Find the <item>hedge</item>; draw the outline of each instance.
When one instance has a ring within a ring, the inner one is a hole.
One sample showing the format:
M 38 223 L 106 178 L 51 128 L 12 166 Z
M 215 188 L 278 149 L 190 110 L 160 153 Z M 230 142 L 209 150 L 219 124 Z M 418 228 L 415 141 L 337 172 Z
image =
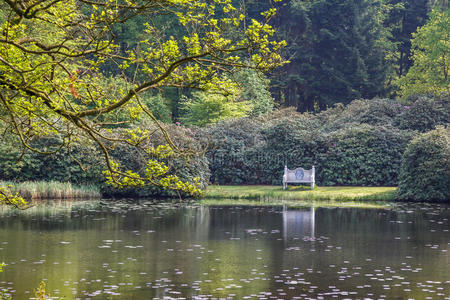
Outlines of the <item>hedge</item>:
M 199 176 L 204 187 L 210 182 L 221 184 L 281 184 L 284 165 L 293 168 L 299 166 L 309 169 L 312 165 L 316 166 L 316 180 L 319 185 L 399 186 L 399 197 L 403 199 L 442 199 L 448 196 L 441 185 L 449 183 L 436 175 L 428 176 L 422 185 L 414 186 L 414 168 L 432 165 L 437 168 L 445 165 L 442 161 L 449 151 L 442 148 L 442 129 L 416 138 L 407 148 L 408 143 L 421 132 L 426 132 L 438 125 L 449 125 L 450 106 L 448 97 L 433 98 L 422 96 L 413 99 L 406 105 L 398 101 L 386 99 L 356 100 L 345 106 L 340 104 L 319 113 L 298 113 L 292 108 L 277 110 L 269 114 L 235 120 L 228 120 L 203 128 L 188 128 L 178 125 L 166 125 L 167 131 L 180 148 L 192 150 L 193 155 L 177 157 L 166 161 L 172 172 L 187 180 Z M 53 156 L 43 156 L 16 148 L 18 142 L 6 137 L 0 145 L 0 180 L 47 180 L 70 181 L 78 184 L 103 182 L 101 171 L 105 169 L 104 159 L 98 149 L 92 144 L 76 143 L 70 153 L 65 150 Z M 142 169 L 147 158 L 128 145 L 120 145 L 112 153 L 113 158 L 126 167 L 135 170 Z M 121 197 L 150 196 L 165 196 L 174 194 L 154 187 L 117 190 L 103 185 L 102 189 L 105 195 Z M 142 124 L 154 133 L 148 146 L 165 143 L 163 135 L 150 124 Z M 83 162 L 88 172 L 83 172 L 73 158 Z M 43 144 L 55 142 L 48 138 L 34 141 Z M 441 146 L 433 146 L 427 149 L 426 144 L 436 142 Z M 440 154 L 426 152 L 440 148 Z M 441 175 L 449 175 L 442 170 Z
M 316 180 L 319 185 L 352 185 L 375 186 L 397 186 L 402 155 L 408 143 L 414 136 L 414 126 L 406 126 L 403 120 L 407 114 L 412 119 L 410 108 L 397 101 L 386 99 L 375 99 L 373 100 L 356 100 L 346 106 L 339 105 L 317 114 L 305 113 L 301 114 L 291 109 L 284 109 L 263 117 L 224 121 L 203 130 L 203 138 L 213 145 L 207 153 L 211 172 L 211 182 L 221 184 L 280 184 L 284 166 L 291 168 L 299 166 L 309 169 L 313 164 L 317 168 Z M 421 109 L 413 109 L 421 118 Z M 438 122 L 446 122 L 444 117 Z M 420 101 L 413 105 L 422 105 Z
M 407 147 L 402 160 L 398 190 L 398 199 L 417 201 L 450 201 L 450 129 L 441 127 L 437 129 L 423 134 L 414 138 Z

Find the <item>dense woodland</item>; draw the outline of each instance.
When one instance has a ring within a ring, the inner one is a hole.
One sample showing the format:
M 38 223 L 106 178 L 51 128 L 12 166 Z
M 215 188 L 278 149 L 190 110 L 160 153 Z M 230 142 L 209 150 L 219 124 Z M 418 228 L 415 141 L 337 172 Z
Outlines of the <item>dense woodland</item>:
M 318 185 L 401 186 L 399 198 L 414 200 L 449 200 L 449 113 L 450 10 L 446 1 L 408 0 L 302 0 L 270 1 L 243 0 L 203 2 L 169 1 L 161 9 L 152 7 L 153 1 L 126 1 L 119 8 L 127 13 L 114 15 L 114 5 L 107 1 L 98 7 L 87 1 L 72 1 L 64 8 L 42 1 L 21 9 L 15 1 L 1 1 L 0 72 L 1 106 L 0 181 L 55 180 L 80 184 L 93 182 L 102 186 L 104 195 L 150 196 L 171 194 L 166 188 L 193 195 L 209 183 L 230 184 L 279 184 L 283 166 L 317 166 Z M 413 177 L 418 168 L 435 168 L 433 176 L 416 183 Z M 72 26 L 89 32 L 70 40 L 65 29 Z M 225 24 L 237 23 L 226 30 L 215 24 L 219 21 Z M 65 52 L 65 47 L 84 48 L 78 52 Z M 234 45 L 242 47 L 243 55 L 232 56 L 237 49 Z M 100 33 L 108 29 L 108 43 Z M 57 13 L 61 10 L 71 10 L 67 15 Z M 117 112 L 112 118 L 108 115 L 113 109 Z M 126 102 L 135 96 L 137 103 Z M 70 19 L 81 20 L 74 25 Z
M 206 121 L 213 122 L 219 117 L 210 115 L 216 113 L 224 118 L 263 113 L 278 107 L 294 107 L 301 112 L 323 110 L 337 103 L 348 103 L 355 99 L 390 98 L 406 98 L 413 94 L 449 92 L 448 63 L 444 60 L 448 55 L 448 9 L 442 10 L 443 3 L 424 0 L 398 1 L 351 0 L 325 1 L 310 1 L 292 0 L 273 4 L 277 12 L 271 23 L 276 28 L 278 37 L 288 43 L 283 54 L 289 63 L 264 75 L 248 71 L 239 72 L 233 76 L 240 85 L 235 99 L 238 103 L 230 104 L 227 99 L 184 90 L 171 89 L 159 91 L 151 101 L 158 108 L 161 120 L 187 124 L 204 125 Z M 124 53 L 138 44 L 144 21 L 137 19 L 120 25 L 116 30 L 117 38 Z M 260 13 L 272 7 L 270 2 L 252 0 L 239 2 L 248 17 L 259 19 Z M 434 63 L 422 61 L 422 54 L 430 51 L 441 52 L 431 54 L 437 59 Z M 103 71 L 118 75 L 119 71 L 111 66 Z M 417 72 L 423 72 L 423 83 L 417 82 Z M 182 33 L 181 29 L 172 28 L 170 34 L 176 35 Z M 415 60 L 417 65 L 408 76 L 410 68 L 414 65 Z

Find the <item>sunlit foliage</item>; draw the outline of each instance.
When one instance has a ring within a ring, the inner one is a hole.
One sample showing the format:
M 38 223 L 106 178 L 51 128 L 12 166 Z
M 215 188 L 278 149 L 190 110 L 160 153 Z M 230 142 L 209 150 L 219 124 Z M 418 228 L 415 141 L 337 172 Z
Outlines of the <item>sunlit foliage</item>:
M 228 97 L 218 93 L 211 94 L 203 92 L 196 92 L 190 98 L 186 98 L 182 105 L 185 112 L 183 120 L 186 123 L 200 126 L 204 126 L 210 124 L 223 120 L 231 118 L 240 118 L 248 115 L 251 110 L 251 103 L 248 101 L 235 101 L 234 95 L 228 96 Z
M 6 205 L 14 207 L 20 209 L 24 209 L 28 208 L 28 203 L 17 193 L 12 193 L 8 187 L 0 187 L 0 205 Z
M 398 80 L 398 84 L 400 87 L 402 96 L 407 97 L 414 94 L 432 94 L 436 95 L 450 93 L 450 80 L 449 76 L 450 62 L 450 8 L 443 11 L 435 9 L 431 14 L 429 21 L 423 26 L 417 30 L 417 33 L 413 34 L 412 46 L 413 48 L 413 53 L 412 57 L 414 64 L 406 75 Z
M 94 141 L 103 153 L 108 169 L 105 173 L 109 182 L 116 186 L 153 184 L 195 195 L 199 194 L 197 182 L 185 182 L 167 172 L 166 165 L 159 160 L 167 153 L 181 153 L 146 103 L 140 95 L 167 87 L 194 88 L 226 94 L 229 79 L 224 79 L 223 74 L 249 67 L 264 71 L 285 64 L 279 52 L 287 43 L 273 39 L 275 31 L 269 22 L 276 10 L 272 9 L 262 15 L 262 21 L 247 20 L 240 8 L 233 5 L 231 0 L 219 0 L 209 1 L 199 0 L 139 1 L 135 0 L 113 1 L 106 0 L 100 1 L 75 0 L 61 1 L 37 0 L 27 1 L 15 0 L 0 2 L 0 116 L 9 132 L 16 135 L 26 148 L 44 154 L 52 154 L 83 139 Z M 124 143 L 139 147 L 149 136 L 144 128 L 138 128 L 121 137 L 111 135 L 111 128 L 133 122 L 144 116 L 156 122 L 167 139 L 167 147 L 161 152 L 156 148 L 142 148 L 146 154 L 158 158 L 149 161 L 143 177 L 135 170 L 125 170 L 111 158 L 109 152 L 118 143 Z M 111 29 L 116 24 L 120 24 L 138 16 L 145 16 L 146 23 L 137 46 L 122 53 Z M 152 20 L 163 14 L 173 16 L 183 30 L 180 39 L 166 34 L 167 27 Z M 113 86 L 106 84 L 112 80 L 100 71 L 105 64 L 116 64 L 121 72 L 114 75 L 121 85 Z M 59 135 L 59 142 L 42 148 L 35 146 L 33 142 L 36 137 Z

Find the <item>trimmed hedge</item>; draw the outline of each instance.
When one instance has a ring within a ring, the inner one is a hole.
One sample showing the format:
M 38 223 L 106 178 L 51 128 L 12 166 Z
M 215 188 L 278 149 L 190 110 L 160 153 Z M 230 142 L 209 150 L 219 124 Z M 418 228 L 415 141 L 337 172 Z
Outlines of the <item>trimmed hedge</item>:
M 332 133 L 330 137 L 331 144 L 327 152 L 321 156 L 319 183 L 325 185 L 380 186 L 393 186 L 397 184 L 402 155 L 407 144 L 413 135 L 409 132 L 402 131 L 392 127 L 374 126 L 363 124 L 355 127 L 340 130 Z
M 432 130 L 439 125 L 447 125 L 450 121 L 450 96 L 445 96 L 433 98 L 425 96 L 419 96 L 410 99 L 410 104 L 403 106 L 405 108 L 402 113 L 394 118 L 394 125 L 401 129 L 408 130 L 415 130 L 421 132 L 426 132 Z
M 21 182 L 26 181 L 49 181 L 70 182 L 79 185 L 99 184 L 104 180 L 101 171 L 105 169 L 105 162 L 97 148 L 91 144 L 86 144 L 78 143 L 71 145 L 71 149 L 63 148 L 55 154 L 49 155 L 43 155 L 21 148 L 21 143 L 12 136 L 5 138 L 0 145 L 0 180 Z M 34 141 L 33 146 L 46 148 L 46 146 L 53 145 L 60 143 L 57 137 L 51 138 L 42 138 Z M 83 170 L 76 161 L 82 162 Z
M 316 182 L 321 185 L 397 186 L 401 159 L 407 144 L 414 136 L 413 126 L 404 129 L 406 123 L 401 121 L 407 115 L 412 119 L 410 108 L 396 101 L 387 99 L 375 99 L 373 100 L 356 100 L 346 106 L 339 105 L 315 115 L 307 113 L 301 114 L 291 109 L 280 110 L 264 117 L 224 121 L 203 130 L 203 138 L 214 146 L 207 152 L 211 173 L 211 182 L 221 184 L 280 184 L 283 172 L 284 165 L 293 168 L 299 166 L 309 169 L 313 165 L 317 166 Z M 417 118 L 421 117 L 418 110 L 411 110 L 417 113 Z M 444 117 L 440 122 L 445 122 Z
M 407 147 L 402 160 L 398 190 L 398 198 L 403 200 L 424 201 L 438 201 L 442 202 L 450 200 L 450 129 L 441 127 L 437 129 L 423 134 L 414 138 Z
M 216 149 L 214 154 L 210 152 L 210 167 L 212 174 L 211 180 L 216 183 L 223 184 L 280 184 L 285 163 L 290 169 L 299 166 L 309 169 L 314 164 L 317 171 L 316 180 L 319 185 L 351 185 L 374 186 L 393 186 L 397 184 L 398 173 L 403 152 L 412 135 L 410 131 L 402 131 L 392 127 L 373 126 L 364 124 L 330 133 L 325 133 L 316 129 L 309 130 L 294 128 L 289 121 L 284 121 L 265 128 L 256 135 L 259 142 L 254 144 L 241 141 L 240 148 L 235 148 L 233 152 L 226 153 L 227 149 Z M 229 138 L 221 137 L 224 147 L 231 144 Z M 217 153 L 222 153 L 218 160 Z

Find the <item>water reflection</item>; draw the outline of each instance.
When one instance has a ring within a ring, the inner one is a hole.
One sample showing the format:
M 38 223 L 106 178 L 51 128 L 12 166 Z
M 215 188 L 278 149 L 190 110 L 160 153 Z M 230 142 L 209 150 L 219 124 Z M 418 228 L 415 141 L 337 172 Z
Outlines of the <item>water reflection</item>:
M 138 203 L 117 202 L 113 204 L 89 203 L 40 208 L 22 213 L 13 213 L 4 210 L 0 215 L 0 260 L 8 264 L 0 275 L 0 287 L 7 290 L 17 299 L 28 299 L 40 280 L 45 279 L 52 296 L 68 299 L 85 298 L 110 299 L 186 298 L 205 299 L 216 297 L 242 299 L 246 298 L 279 299 L 306 298 L 410 298 L 423 299 L 427 297 L 442 298 L 450 297 L 450 269 L 449 206 L 437 205 L 399 207 L 394 210 L 309 208 L 299 209 L 252 207 L 223 207 L 155 205 L 150 201 Z
M 314 240 L 315 236 L 315 207 L 312 207 L 308 210 L 288 210 L 286 206 L 283 206 L 283 236 L 286 243 L 289 238 L 301 235 Z

